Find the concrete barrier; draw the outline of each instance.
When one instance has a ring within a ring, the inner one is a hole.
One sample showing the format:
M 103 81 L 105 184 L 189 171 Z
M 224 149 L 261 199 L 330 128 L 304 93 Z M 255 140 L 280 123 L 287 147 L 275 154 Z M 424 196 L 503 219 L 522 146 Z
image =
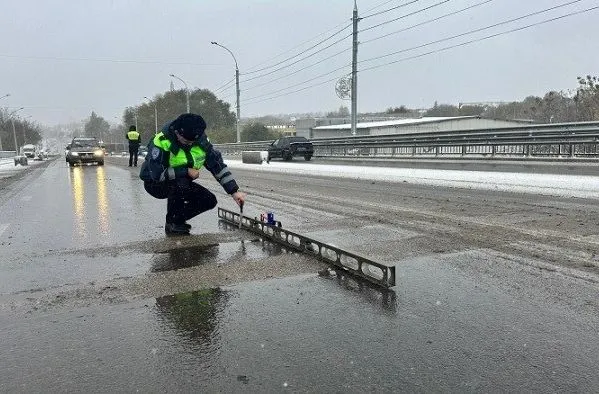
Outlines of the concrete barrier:
M 257 151 L 242 151 L 242 162 L 248 164 L 262 164 L 262 162 L 266 159 L 264 154 L 267 152 Z
M 16 167 L 19 163 L 21 166 L 25 166 L 28 165 L 28 158 L 25 156 L 15 156 L 14 159 L 14 164 Z

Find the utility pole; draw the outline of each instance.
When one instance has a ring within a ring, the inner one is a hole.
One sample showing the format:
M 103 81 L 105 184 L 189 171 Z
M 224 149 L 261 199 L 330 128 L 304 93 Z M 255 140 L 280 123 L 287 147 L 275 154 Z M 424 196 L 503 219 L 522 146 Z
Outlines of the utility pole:
M 23 107 L 18 108 L 20 109 L 15 110 L 7 116 L 11 119 L 13 133 L 15 149 L 15 155 L 19 155 L 18 149 L 18 145 L 16 133 L 16 128 L 15 128 L 13 115 L 17 112 L 25 108 Z
M 235 56 L 231 50 L 224 46 L 214 41 L 211 41 L 211 44 L 218 46 L 226 50 L 232 57 L 234 61 L 235 65 L 236 92 L 236 135 L 236 142 L 240 142 L 240 100 L 239 77 L 239 69 L 237 61 Z
M 236 71 L 235 69 L 236 77 L 236 113 L 237 117 L 236 128 L 236 138 L 237 142 L 240 142 L 240 99 L 239 78 L 239 70 L 237 64 L 236 65 Z
M 14 122 L 14 118 L 11 117 L 11 120 L 13 132 L 14 141 L 15 149 L 15 156 L 19 156 L 18 145 L 17 139 L 15 126 Z
M 354 0 L 353 20 L 353 33 L 352 56 L 351 102 L 351 134 L 356 136 L 357 128 L 357 73 L 358 39 L 358 12 L 356 0 Z
M 2 96 L 0 96 L 0 99 L 5 98 L 10 96 L 10 93 L 8 93 Z M 1 136 L 0 138 L 0 151 L 4 150 L 3 149 L 2 145 Z

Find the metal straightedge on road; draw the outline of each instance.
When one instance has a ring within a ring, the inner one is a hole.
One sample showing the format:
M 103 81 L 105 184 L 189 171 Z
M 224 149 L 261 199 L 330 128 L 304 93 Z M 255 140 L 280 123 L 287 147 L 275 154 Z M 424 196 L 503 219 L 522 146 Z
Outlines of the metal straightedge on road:
M 387 288 L 395 286 L 396 278 L 394 266 L 390 266 L 380 263 L 359 255 L 302 235 L 286 230 L 279 226 L 275 226 L 219 207 L 218 212 L 219 218 L 231 224 L 258 234 L 271 241 L 281 244 L 290 248 L 316 257 L 325 262 L 335 266 L 379 286 Z

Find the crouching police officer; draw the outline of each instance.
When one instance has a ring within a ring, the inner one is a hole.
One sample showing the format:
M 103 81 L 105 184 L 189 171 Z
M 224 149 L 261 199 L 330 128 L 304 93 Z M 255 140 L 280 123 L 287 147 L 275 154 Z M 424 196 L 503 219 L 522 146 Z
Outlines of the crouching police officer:
M 165 125 L 162 132 L 158 133 L 148 145 L 148 152 L 140 172 L 140 177 L 144 182 L 144 187 L 147 192 L 156 198 L 167 199 L 167 208 L 165 230 L 166 234 L 189 234 L 191 226 L 185 222 L 201 213 L 214 208 L 218 202 L 215 195 L 205 188 L 193 181 L 199 177 L 199 171 L 202 166 L 206 167 L 229 195 L 233 198 L 238 205 L 243 205 L 245 198 L 245 193 L 240 192 L 237 184 L 227 166 L 223 161 L 221 153 L 213 147 L 205 133 L 206 124 L 203 118 L 199 115 L 188 113 L 180 116 L 169 124 Z

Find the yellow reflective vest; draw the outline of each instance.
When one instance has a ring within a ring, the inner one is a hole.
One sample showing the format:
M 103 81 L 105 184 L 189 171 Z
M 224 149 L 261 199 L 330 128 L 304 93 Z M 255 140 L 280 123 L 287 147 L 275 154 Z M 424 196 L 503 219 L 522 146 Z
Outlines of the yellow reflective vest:
M 159 133 L 154 137 L 153 144 L 166 152 L 170 152 L 169 159 L 169 166 L 172 168 L 181 168 L 181 167 L 198 169 L 202 168 L 206 159 L 206 152 L 199 146 L 193 144 L 189 150 L 179 149 L 174 154 L 171 149 L 172 143 L 168 138 L 164 137 L 163 133 Z
M 137 131 L 130 131 L 126 134 L 127 140 L 131 143 L 139 143 L 141 142 L 140 137 L 140 133 Z

